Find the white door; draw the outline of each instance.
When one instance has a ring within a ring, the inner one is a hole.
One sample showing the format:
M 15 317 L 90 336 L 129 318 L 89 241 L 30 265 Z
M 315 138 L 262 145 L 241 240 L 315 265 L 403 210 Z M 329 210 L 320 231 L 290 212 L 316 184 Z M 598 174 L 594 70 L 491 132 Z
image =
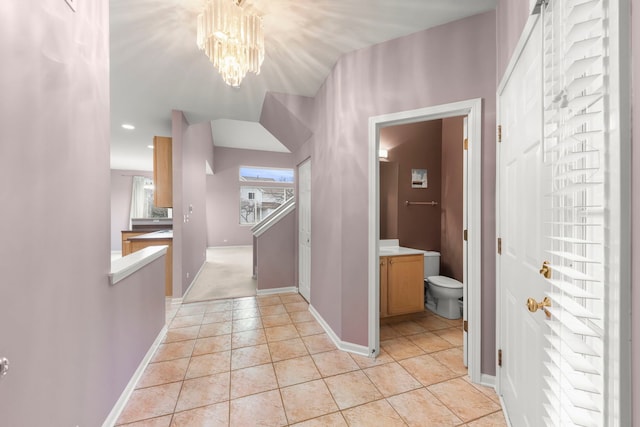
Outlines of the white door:
M 511 74 L 499 95 L 499 113 L 498 122 L 501 126 L 501 142 L 497 142 L 498 158 L 498 235 L 500 239 L 497 271 L 500 289 L 499 345 L 502 362 L 499 388 L 513 426 L 542 426 L 542 365 L 544 358 L 543 334 L 546 326 L 543 312 L 529 313 L 525 304 L 528 298 L 542 299 L 547 289 L 539 270 L 544 260 L 541 246 L 542 220 L 542 157 L 543 153 L 542 122 L 542 57 L 541 20 L 537 20 Z
M 307 160 L 298 167 L 298 220 L 299 262 L 298 269 L 299 283 L 298 285 L 300 294 L 310 303 L 311 255 L 311 161 Z

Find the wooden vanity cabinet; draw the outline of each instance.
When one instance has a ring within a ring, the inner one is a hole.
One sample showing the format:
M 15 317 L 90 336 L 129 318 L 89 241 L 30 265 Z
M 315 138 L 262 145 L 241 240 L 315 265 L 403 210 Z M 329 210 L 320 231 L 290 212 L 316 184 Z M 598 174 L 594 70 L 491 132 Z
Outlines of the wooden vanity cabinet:
M 168 208 L 172 208 L 172 138 L 168 137 L 154 136 L 153 170 L 154 192 L 154 206 L 159 207 Z
M 381 257 L 380 288 L 380 308 L 382 317 L 406 314 L 424 311 L 424 255 L 410 255 Z M 386 257 L 385 263 L 381 260 Z

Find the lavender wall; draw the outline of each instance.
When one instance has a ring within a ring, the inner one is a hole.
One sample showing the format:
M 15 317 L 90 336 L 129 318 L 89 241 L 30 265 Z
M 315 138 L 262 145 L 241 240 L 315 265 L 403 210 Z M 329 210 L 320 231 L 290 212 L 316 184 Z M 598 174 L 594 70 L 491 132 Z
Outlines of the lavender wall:
M 380 196 L 380 211 L 379 215 L 380 231 L 380 239 L 398 239 L 398 169 L 398 162 L 380 161 L 379 166 Z
M 261 290 L 295 286 L 296 256 L 296 236 L 297 232 L 296 223 L 297 210 L 294 210 L 259 237 L 256 242 L 257 258 L 257 289 Z
M 496 11 L 496 19 L 497 23 L 496 27 L 497 73 L 498 84 L 504 73 L 513 53 L 529 15 L 530 9 L 530 0 L 498 0 Z
M 188 288 L 205 261 L 206 257 L 207 238 L 206 191 L 206 161 L 213 166 L 213 144 L 210 123 L 206 122 L 189 126 L 186 137 L 186 142 L 183 146 L 183 211 L 187 216 L 187 222 L 183 224 L 182 268 L 183 276 L 183 293 Z
M 116 170 L 111 170 L 111 178 L 110 182 L 111 194 L 111 251 L 121 251 L 122 247 L 121 235 L 121 231 L 130 229 L 130 213 L 133 176 L 143 176 L 152 178 L 152 172 L 146 171 Z
M 441 244 L 440 239 L 441 231 L 440 211 L 439 207 L 414 205 L 406 206 L 405 201 L 434 201 L 441 202 L 441 163 L 442 141 L 442 120 L 435 120 L 383 128 L 380 133 L 380 145 L 391 148 L 388 154 L 389 161 L 398 165 L 398 171 L 396 191 L 397 231 L 397 237 L 401 246 L 425 250 L 439 251 Z M 428 169 L 428 188 L 421 189 L 412 188 L 411 181 L 412 169 Z M 380 177 L 382 189 L 382 173 Z
M 207 219 L 206 162 L 213 166 L 213 143 L 209 122 L 190 125 L 181 111 L 173 111 L 172 132 L 173 173 L 174 247 L 173 251 L 174 261 L 173 289 L 175 298 L 182 296 L 194 279 L 206 259 L 206 239 Z
M 189 125 L 183 113 L 177 110 L 173 110 L 171 114 L 172 122 L 172 175 L 173 223 L 173 249 L 172 253 L 173 261 L 173 270 L 172 293 L 173 297 L 180 298 L 183 294 L 183 275 L 182 271 L 183 265 L 183 225 L 185 221 L 184 216 L 185 212 L 183 208 L 183 146 L 186 132 Z
M 441 274 L 462 281 L 463 277 L 463 192 L 464 188 L 463 181 L 463 129 L 464 117 L 459 117 L 442 119 L 442 172 L 441 205 L 440 211 L 441 217 L 441 243 L 440 247 L 441 257 Z
M 240 192 L 239 171 L 239 166 L 259 166 L 285 168 L 294 168 L 293 154 L 215 147 L 214 174 L 206 177 L 207 246 L 216 246 L 252 245 L 251 226 L 239 225 L 239 196 Z
M 297 151 L 302 144 L 310 138 L 311 132 L 308 127 L 285 106 L 282 101 L 287 98 L 282 99 L 271 93 L 266 93 L 260 118 L 260 122 L 266 128 L 271 128 L 271 133 L 291 152 Z M 272 126 L 279 121 L 286 121 L 287 127 L 277 126 Z M 308 100 L 311 98 L 298 97 L 302 100 Z
M 389 148 L 389 162 L 380 162 L 380 220 L 381 238 L 399 238 L 401 246 L 441 252 L 441 274 L 461 280 L 463 275 L 462 233 L 463 227 L 463 117 L 458 117 L 382 128 L 380 135 L 381 146 Z M 428 170 L 428 189 L 415 189 L 410 186 L 411 172 L 415 168 Z M 406 206 L 405 200 L 416 201 L 436 201 L 440 204 L 436 207 L 424 206 Z M 390 207 L 385 200 L 392 199 L 395 205 Z M 388 229 L 396 232 L 391 236 L 387 231 Z M 388 223 L 395 219 L 395 227 Z
M 107 275 L 110 269 L 109 74 L 108 1 L 80 2 L 76 14 L 63 2 L 56 0 L 4 2 L 0 5 L 0 55 L 7 66 L 0 68 L 0 92 L 5 102 L 0 102 L 0 203 L 3 207 L 0 229 L 0 356 L 10 359 L 11 370 L 0 382 L 0 424 L 8 426 L 100 426 L 105 419 L 164 323 L 164 300 L 162 287 L 157 287 L 158 299 L 152 288 L 164 277 L 161 260 L 152 264 L 135 280 L 110 286 Z M 28 17 L 29 25 L 17 25 Z
M 311 303 L 342 340 L 367 346 L 367 321 L 368 269 L 367 256 L 368 246 L 376 243 L 368 241 L 366 209 L 368 196 L 365 188 L 370 172 L 367 165 L 368 147 L 368 118 L 373 116 L 475 98 L 483 98 L 483 205 L 482 209 L 483 233 L 483 297 L 482 301 L 483 325 L 482 373 L 493 374 L 495 370 L 495 258 L 494 254 L 495 216 L 495 13 L 489 12 L 344 55 L 338 62 L 315 98 L 313 135 L 309 142 L 313 161 L 312 178 L 312 236 L 314 243 L 312 255 Z M 285 104 L 294 109 L 295 102 Z M 297 117 L 307 116 L 301 112 Z

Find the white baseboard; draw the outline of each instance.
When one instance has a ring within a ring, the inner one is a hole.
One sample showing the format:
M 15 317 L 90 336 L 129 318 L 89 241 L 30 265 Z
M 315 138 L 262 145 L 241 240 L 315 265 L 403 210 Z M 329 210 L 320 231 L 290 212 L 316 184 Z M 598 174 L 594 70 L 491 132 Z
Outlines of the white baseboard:
M 480 383 L 481 385 L 489 387 L 495 389 L 496 379 L 496 377 L 491 375 L 485 374 L 481 374 Z
M 164 338 L 167 332 L 167 326 L 165 325 L 162 329 L 149 349 L 117 401 L 102 425 L 102 427 L 113 427 L 124 409 L 129 399 L 137 384 L 160 344 Z
M 186 296 L 197 280 L 203 269 L 206 263 L 206 260 L 200 267 L 198 271 L 191 282 L 181 298 L 179 298 L 181 304 L 184 297 L 185 296 Z M 177 297 L 176 299 L 173 300 L 177 300 Z
M 496 376 L 485 374 L 481 374 L 480 384 L 484 386 L 496 389 Z M 507 425 L 507 427 L 512 427 L 509 419 L 507 411 L 505 409 L 505 405 L 502 396 L 498 396 L 500 403 Z
M 290 287 L 273 288 L 269 289 L 259 289 L 256 291 L 258 296 L 275 294 L 286 293 L 298 293 L 298 287 L 292 286 Z
M 505 404 L 503 398 L 502 400 L 502 396 L 498 396 L 500 403 L 504 416 L 507 426 L 508 427 L 512 427 L 512 425 L 508 416 L 508 413 L 505 408 Z
M 323 328 L 337 348 L 341 350 L 367 357 L 369 356 L 369 349 L 367 346 L 359 345 L 348 342 L 343 341 L 339 339 L 339 338 L 328 324 L 322 317 L 315 309 L 312 305 L 309 305 L 309 310 L 314 317 L 319 323 Z

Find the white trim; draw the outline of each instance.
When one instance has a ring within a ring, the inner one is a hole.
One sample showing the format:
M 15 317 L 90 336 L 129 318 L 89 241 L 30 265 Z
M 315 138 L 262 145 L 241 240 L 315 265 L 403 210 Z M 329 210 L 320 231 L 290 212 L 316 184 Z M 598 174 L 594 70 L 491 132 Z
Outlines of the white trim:
M 136 370 L 107 417 L 101 427 L 110 427 L 114 426 L 125 407 L 138 382 L 142 376 L 147 366 L 167 333 L 167 326 L 165 325 L 161 330 Z
M 275 210 L 266 218 L 257 224 L 253 226 L 251 230 L 254 237 L 259 237 L 263 234 L 282 219 L 295 210 L 296 205 L 295 200 L 295 196 L 281 205 Z
M 503 396 L 498 395 L 499 402 L 502 409 L 502 410 L 507 427 L 512 427 L 512 425 L 510 422 L 504 401 L 502 397 Z
M 323 328 L 329 337 L 336 346 L 340 350 L 348 352 L 367 357 L 369 356 L 368 347 L 343 341 L 340 340 L 337 335 L 312 305 L 309 305 L 309 311 Z
M 528 18 L 519 40 L 514 49 L 511 59 L 506 68 L 497 89 L 496 94 L 498 94 L 502 92 L 510 77 L 513 71 L 529 37 L 539 17 L 538 15 L 533 15 Z M 495 118 L 499 118 L 498 114 Z
M 295 286 L 288 286 L 290 287 L 285 287 L 266 289 L 260 289 L 256 291 L 257 296 L 268 295 L 276 294 L 289 293 L 298 293 L 298 288 Z
M 113 285 L 124 279 L 162 256 L 166 255 L 168 245 L 159 245 L 157 246 L 149 246 L 123 257 L 111 261 L 111 269 L 108 275 L 110 284 Z
M 369 117 L 369 142 L 368 219 L 368 234 L 369 238 L 368 251 L 369 290 L 368 299 L 369 308 L 368 317 L 369 330 L 368 335 L 369 348 L 367 354 L 378 355 L 380 346 L 379 337 L 379 206 L 379 163 L 378 154 L 380 129 L 384 127 L 459 116 L 468 116 L 468 198 L 465 202 L 468 215 L 467 229 L 469 238 L 467 258 L 468 274 L 464 279 L 469 297 L 467 304 L 469 328 L 468 337 L 468 371 L 472 382 L 477 383 L 481 381 L 481 326 L 482 322 L 481 303 L 481 268 L 482 248 L 481 244 L 482 218 L 482 100 L 478 98 L 463 101 L 373 117 Z
M 495 375 L 481 374 L 481 378 L 480 383 L 481 385 L 495 389 L 496 379 Z
M 630 57 L 630 16 L 631 6 L 629 0 L 610 0 L 609 5 L 609 87 L 607 93 L 609 97 L 609 133 L 607 167 L 611 184 L 606 206 L 610 207 L 612 215 L 607 224 L 610 244 L 607 256 L 609 263 L 606 269 L 606 282 L 620 286 L 607 286 L 608 293 L 605 297 L 609 302 L 607 306 L 609 319 L 606 339 L 608 358 L 605 363 L 606 403 L 604 410 L 606 425 L 631 425 L 633 417 L 632 410 L 632 383 L 630 373 L 632 368 L 631 349 L 631 213 L 631 142 Z M 620 192 L 614 190 L 618 184 Z

